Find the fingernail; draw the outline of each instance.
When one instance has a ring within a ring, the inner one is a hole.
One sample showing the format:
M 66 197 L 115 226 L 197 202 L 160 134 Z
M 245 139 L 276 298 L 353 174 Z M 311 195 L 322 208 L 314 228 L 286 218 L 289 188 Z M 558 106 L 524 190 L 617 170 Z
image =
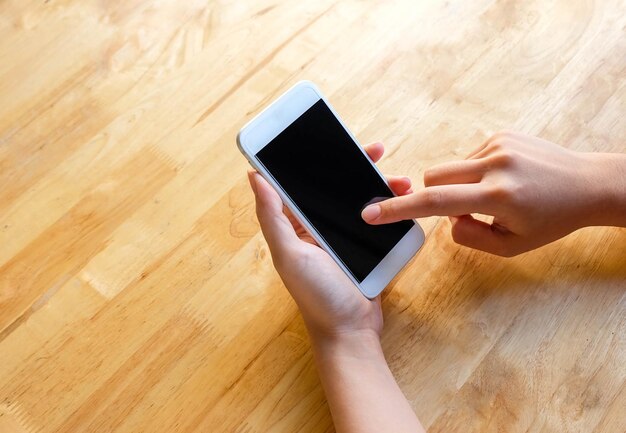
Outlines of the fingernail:
M 363 210 L 361 214 L 362 218 L 366 221 L 372 221 L 379 217 L 381 213 L 381 207 L 378 205 L 370 205 Z

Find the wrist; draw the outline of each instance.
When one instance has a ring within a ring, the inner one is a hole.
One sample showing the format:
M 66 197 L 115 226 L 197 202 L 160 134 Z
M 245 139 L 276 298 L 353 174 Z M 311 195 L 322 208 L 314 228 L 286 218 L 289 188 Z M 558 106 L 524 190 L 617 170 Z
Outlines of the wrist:
M 310 332 L 312 345 L 316 358 L 320 361 L 332 361 L 340 358 L 345 359 L 375 360 L 384 359 L 379 334 L 372 329 L 366 329 L 362 330 L 336 332 L 332 334 L 315 332 Z
M 424 431 L 413 411 L 394 378 L 383 355 L 378 332 L 371 328 L 366 330 L 337 333 L 330 335 L 312 335 L 313 346 L 316 365 L 334 422 L 336 431 L 383 432 L 420 432 Z
M 586 155 L 590 163 L 590 168 L 589 183 L 594 186 L 590 189 L 592 196 L 589 203 L 593 206 L 587 225 L 592 226 L 626 226 L 626 154 L 598 153 L 590 153 Z

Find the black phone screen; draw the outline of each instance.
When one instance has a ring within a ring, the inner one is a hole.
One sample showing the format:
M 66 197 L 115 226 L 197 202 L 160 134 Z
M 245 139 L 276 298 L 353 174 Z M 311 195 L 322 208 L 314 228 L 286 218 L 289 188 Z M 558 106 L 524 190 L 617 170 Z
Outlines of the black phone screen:
M 360 283 L 392 249 L 414 225 L 414 221 L 405 221 L 384 225 L 373 226 L 364 222 L 359 214 L 366 204 L 375 198 L 392 197 L 392 192 L 321 98 L 296 120 L 256 154 L 260 161 L 311 224 L 324 239 L 353 275 Z

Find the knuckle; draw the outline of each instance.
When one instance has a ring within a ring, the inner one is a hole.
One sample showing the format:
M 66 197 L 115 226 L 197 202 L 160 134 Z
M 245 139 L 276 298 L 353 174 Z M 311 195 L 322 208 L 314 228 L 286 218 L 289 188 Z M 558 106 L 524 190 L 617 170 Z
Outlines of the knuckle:
M 514 139 L 514 134 L 507 132 L 498 132 L 491 137 L 487 146 L 490 150 L 494 151 L 498 151 L 503 150 L 510 148 L 511 143 Z
M 510 188 L 505 184 L 496 184 L 491 186 L 487 192 L 487 196 L 490 201 L 503 203 L 507 203 L 513 198 L 513 194 Z
M 440 207 L 441 203 L 441 192 L 437 190 L 432 190 L 425 189 L 422 198 L 424 206 L 431 209 L 436 209 Z
M 517 183 L 511 182 L 507 187 L 510 200 L 513 202 L 523 202 L 525 197 L 528 193 L 526 184 Z
M 491 157 L 491 162 L 493 166 L 503 168 L 508 168 L 513 166 L 515 162 L 515 155 L 510 149 L 506 149 L 502 148 L 499 152 Z
M 491 155 L 492 154 L 501 151 L 505 148 L 505 142 L 499 139 L 495 139 L 491 141 L 490 141 L 488 145 L 487 144 L 487 149 Z

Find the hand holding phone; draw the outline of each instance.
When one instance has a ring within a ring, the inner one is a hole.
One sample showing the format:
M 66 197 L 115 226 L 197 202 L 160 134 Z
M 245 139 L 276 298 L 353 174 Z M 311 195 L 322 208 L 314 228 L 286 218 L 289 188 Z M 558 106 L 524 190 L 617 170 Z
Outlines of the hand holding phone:
M 281 199 L 273 189 L 258 173 L 251 171 L 249 175 L 250 184 L 255 193 L 257 216 L 271 252 L 274 264 L 287 288 L 298 305 L 311 333 L 319 335 L 331 335 L 339 330 L 346 332 L 362 332 L 379 334 L 382 329 L 382 314 L 378 299 L 373 302 L 365 299 L 330 256 L 322 250 L 289 210 L 284 208 Z M 387 176 L 387 180 L 393 192 L 398 196 L 411 193 L 411 184 L 407 177 Z M 381 143 L 375 143 L 364 147 L 368 155 L 374 163 L 381 158 L 384 149 Z
M 424 234 L 415 221 L 404 221 L 382 226 L 372 226 L 365 223 L 360 214 L 365 205 L 376 197 L 390 197 L 394 195 L 388 184 L 314 85 L 308 82 L 299 82 L 242 129 L 238 137 L 238 146 L 251 164 L 274 189 L 299 223 L 364 295 L 370 298 L 376 297 L 396 274 L 422 246 Z
M 258 173 L 251 171 L 249 175 L 252 188 L 255 192 L 257 214 L 278 271 L 300 310 L 307 327 L 317 367 L 337 430 L 344 430 L 345 426 L 367 425 L 375 432 L 389 427 L 394 431 L 425 432 L 394 379 L 385 359 L 380 342 L 383 321 L 380 297 L 370 300 L 366 299 L 326 252 L 321 249 L 297 221 L 284 210 L 280 196 Z M 410 191 L 410 184 L 400 178 L 391 178 L 388 183 L 397 195 Z M 374 162 L 382 153 L 382 145 L 374 145 L 365 148 Z M 375 421 L 362 417 L 366 412 L 374 415 Z

